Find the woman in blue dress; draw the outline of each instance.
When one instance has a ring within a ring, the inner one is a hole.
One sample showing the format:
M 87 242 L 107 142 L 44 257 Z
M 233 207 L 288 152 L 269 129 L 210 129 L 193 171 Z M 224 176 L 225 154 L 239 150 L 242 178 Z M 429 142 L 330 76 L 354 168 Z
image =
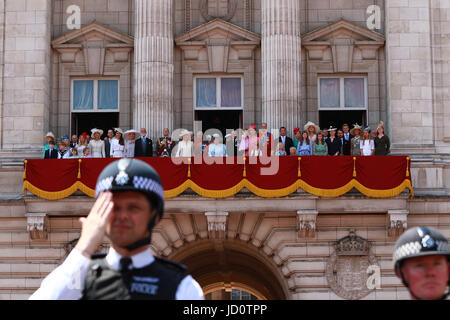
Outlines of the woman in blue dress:
M 299 156 L 303 156 L 312 155 L 312 144 L 309 138 L 308 132 L 307 131 L 303 131 L 302 135 L 299 141 L 297 148 L 297 155 Z

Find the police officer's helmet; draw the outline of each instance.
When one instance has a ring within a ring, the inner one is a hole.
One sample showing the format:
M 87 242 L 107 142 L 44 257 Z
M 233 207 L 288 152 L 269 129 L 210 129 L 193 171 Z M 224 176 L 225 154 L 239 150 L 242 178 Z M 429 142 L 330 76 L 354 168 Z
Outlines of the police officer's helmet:
M 402 263 L 407 259 L 424 256 L 433 255 L 443 255 L 447 257 L 447 261 L 450 261 L 450 254 L 448 246 L 448 241 L 441 232 L 434 228 L 421 226 L 412 228 L 404 232 L 397 241 L 394 249 L 393 260 L 396 271 L 400 269 Z
M 135 191 L 140 192 L 146 195 L 153 207 L 157 209 L 157 212 L 161 218 L 164 210 L 164 192 L 160 177 L 153 167 L 143 161 L 136 159 L 123 159 L 113 162 L 104 168 L 98 178 L 96 186 L 96 199 L 102 191 L 109 191 L 113 192 L 118 191 Z

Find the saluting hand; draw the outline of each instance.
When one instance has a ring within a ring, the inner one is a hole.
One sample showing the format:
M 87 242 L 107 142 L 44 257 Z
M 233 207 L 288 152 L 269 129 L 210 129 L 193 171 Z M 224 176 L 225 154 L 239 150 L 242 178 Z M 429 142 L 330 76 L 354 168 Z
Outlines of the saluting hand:
M 102 192 L 96 201 L 87 218 L 79 218 L 82 225 L 82 229 L 80 238 L 75 248 L 79 250 L 85 257 L 90 258 L 95 252 L 102 242 L 105 235 L 107 225 L 112 220 L 112 211 L 114 204 L 112 200 L 113 194 L 110 192 Z

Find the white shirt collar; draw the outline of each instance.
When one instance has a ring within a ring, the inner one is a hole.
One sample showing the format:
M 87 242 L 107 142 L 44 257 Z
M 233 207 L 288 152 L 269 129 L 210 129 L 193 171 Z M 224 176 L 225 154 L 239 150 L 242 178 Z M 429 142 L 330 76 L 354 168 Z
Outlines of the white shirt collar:
M 136 254 L 131 257 L 132 261 L 132 264 L 133 268 L 141 268 L 150 264 L 154 262 L 155 259 L 151 253 L 150 248 L 146 249 L 146 250 Z M 115 251 L 113 247 L 110 247 L 109 252 L 106 257 L 106 260 L 109 265 L 115 270 L 119 270 L 120 268 L 120 259 L 123 257 L 116 251 Z

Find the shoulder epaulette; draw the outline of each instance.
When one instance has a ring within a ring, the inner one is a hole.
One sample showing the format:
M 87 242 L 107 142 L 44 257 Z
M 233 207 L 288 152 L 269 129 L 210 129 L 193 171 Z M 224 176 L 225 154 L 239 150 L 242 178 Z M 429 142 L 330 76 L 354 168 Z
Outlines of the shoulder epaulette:
M 187 267 L 184 265 L 167 259 L 160 257 L 155 257 L 155 260 L 167 266 L 177 270 L 178 271 L 183 272 L 183 273 L 187 271 Z

